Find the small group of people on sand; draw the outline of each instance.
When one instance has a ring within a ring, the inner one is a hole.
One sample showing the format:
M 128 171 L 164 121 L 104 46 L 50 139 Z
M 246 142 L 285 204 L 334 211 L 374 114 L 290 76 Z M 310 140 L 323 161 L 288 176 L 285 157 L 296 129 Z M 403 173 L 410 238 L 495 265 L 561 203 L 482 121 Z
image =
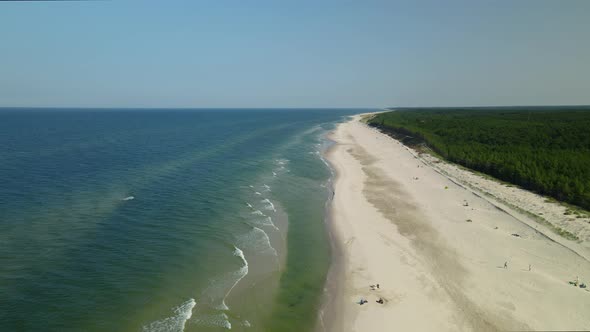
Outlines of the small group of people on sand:
M 363 298 L 362 297 L 358 303 L 359 305 L 363 305 L 364 304 L 369 302 L 365 299 Z M 378 298 L 380 299 L 376 300 L 376 303 L 383 304 L 384 304 L 384 302 L 383 298 Z
M 569 284 L 575 286 L 575 287 L 579 287 L 585 289 L 587 288 L 587 285 L 585 283 L 581 283 L 578 276 L 577 275 L 575 281 L 570 281 Z
M 373 290 L 381 289 L 379 284 L 374 284 L 376 285 L 370 285 L 370 289 Z M 369 302 L 365 299 L 363 298 L 362 297 L 358 303 L 359 305 L 363 305 L 364 304 Z M 383 304 L 384 304 L 384 302 L 383 298 L 380 297 L 377 301 L 376 299 L 376 303 Z

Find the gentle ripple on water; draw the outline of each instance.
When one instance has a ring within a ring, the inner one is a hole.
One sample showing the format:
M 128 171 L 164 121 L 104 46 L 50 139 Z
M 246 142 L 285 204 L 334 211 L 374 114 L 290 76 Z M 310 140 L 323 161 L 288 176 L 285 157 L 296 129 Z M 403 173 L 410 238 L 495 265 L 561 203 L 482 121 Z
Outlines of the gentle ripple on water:
M 302 174 L 300 161 L 306 159 L 307 137 L 319 134 L 317 123 L 336 120 L 346 112 L 310 111 L 208 111 L 192 112 L 170 111 L 60 111 L 10 110 L 0 112 L 0 138 L 4 148 L 0 153 L 0 258 L 0 310 L 4 315 L 0 323 L 0 330 L 34 330 L 59 331 L 65 329 L 93 331 L 123 330 L 175 331 L 197 329 L 207 325 L 233 329 L 261 326 L 262 321 L 239 315 L 248 311 L 247 306 L 234 305 L 229 311 L 228 296 L 255 265 L 255 260 L 276 259 L 281 248 L 273 246 L 273 237 L 282 235 L 275 224 L 277 209 L 284 202 L 273 196 L 281 194 L 281 183 Z M 300 207 L 290 204 L 290 209 L 295 212 Z M 250 201 L 252 210 L 243 204 Z M 244 251 L 253 263 L 248 264 Z

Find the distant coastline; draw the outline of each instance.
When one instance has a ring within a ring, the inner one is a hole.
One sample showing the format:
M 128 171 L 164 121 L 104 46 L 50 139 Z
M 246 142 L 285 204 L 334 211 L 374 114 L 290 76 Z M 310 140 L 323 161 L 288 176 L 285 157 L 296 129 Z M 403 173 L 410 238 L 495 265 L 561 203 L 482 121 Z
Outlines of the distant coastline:
M 496 110 L 500 111 L 513 110 L 549 111 L 572 110 L 590 110 L 590 105 L 580 104 L 574 104 L 570 105 L 524 105 L 480 106 L 405 106 L 387 107 L 383 110 L 390 111 L 398 110 L 402 111 L 409 110 L 422 111 L 437 110 L 442 111 L 463 110 L 486 111 L 492 111 Z

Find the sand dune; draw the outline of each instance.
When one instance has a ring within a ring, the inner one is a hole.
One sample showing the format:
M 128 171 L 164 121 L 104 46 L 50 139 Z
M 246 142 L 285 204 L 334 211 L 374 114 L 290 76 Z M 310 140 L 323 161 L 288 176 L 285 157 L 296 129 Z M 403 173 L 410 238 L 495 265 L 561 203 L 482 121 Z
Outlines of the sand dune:
M 321 329 L 328 331 L 409 331 L 584 330 L 590 329 L 590 291 L 567 284 L 578 276 L 582 282 L 590 281 L 590 265 L 583 250 L 587 246 L 583 243 L 573 247 L 555 240 L 555 234 L 548 234 L 546 229 L 516 218 L 518 213 L 505 206 L 499 207 L 466 186 L 449 178 L 423 161 L 398 142 L 361 123 L 358 115 L 352 121 L 339 125 L 332 137 L 337 143 L 328 153 L 328 159 L 336 170 L 335 195 L 332 202 L 330 228 L 336 251 L 335 264 L 330 273 L 327 289 L 327 301 L 323 308 Z M 381 288 L 372 291 L 369 286 L 378 282 Z M 358 305 L 360 298 L 368 299 L 368 304 Z M 383 298 L 384 304 L 375 303 L 378 298 Z

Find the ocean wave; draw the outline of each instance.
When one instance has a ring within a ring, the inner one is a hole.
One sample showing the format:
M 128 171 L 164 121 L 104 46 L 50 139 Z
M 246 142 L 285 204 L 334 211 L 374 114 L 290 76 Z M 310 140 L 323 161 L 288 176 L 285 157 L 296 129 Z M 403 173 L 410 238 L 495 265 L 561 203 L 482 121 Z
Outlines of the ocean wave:
M 281 166 L 277 168 L 275 168 L 272 172 L 274 178 L 278 177 L 283 174 L 288 173 L 289 171 L 285 166 Z
M 275 256 L 278 256 L 278 254 L 274 247 L 272 247 L 268 234 L 262 229 L 257 227 L 253 227 L 252 230 L 244 234 L 237 236 L 238 245 L 246 249 L 251 250 L 257 253 L 262 254 L 267 254 Z M 272 223 L 272 219 L 270 222 Z
M 273 222 L 271 217 L 267 216 L 265 213 L 260 210 L 255 208 L 251 203 L 245 203 L 252 211 L 249 213 L 260 218 L 255 218 L 248 221 L 248 225 L 249 224 L 253 226 L 264 227 L 271 227 L 275 229 L 275 230 L 279 230 Z M 270 200 L 266 199 L 259 201 L 264 204 L 263 208 L 267 210 L 276 212 L 274 205 Z
M 141 331 L 148 332 L 180 332 L 184 330 L 186 323 L 192 316 L 192 311 L 196 304 L 195 300 L 191 298 L 174 309 L 173 311 L 175 315 L 164 319 L 153 322 L 143 327 Z
M 279 228 L 275 225 L 270 216 L 267 216 L 264 220 L 263 224 L 264 226 L 268 226 L 272 227 L 276 230 L 279 230 Z
M 320 160 L 323 162 L 330 172 L 333 177 L 334 175 L 334 171 L 330 165 L 324 157 L 320 155 Z
M 203 297 L 199 300 L 200 304 L 205 304 L 215 309 L 222 310 L 229 310 L 229 307 L 225 304 L 225 300 L 233 289 L 248 273 L 248 263 L 242 250 L 237 247 L 234 247 L 233 255 L 239 257 L 243 264 L 241 268 L 235 271 L 230 272 L 217 279 L 212 279 L 209 286 L 203 292 Z
M 255 218 L 248 221 L 247 223 L 253 226 L 267 227 L 271 227 L 278 231 L 279 229 L 273 222 L 271 217 L 266 215 L 262 212 L 260 210 L 256 210 L 252 212 L 251 213 L 251 214 L 262 217 L 263 218 Z
M 263 186 L 265 189 L 265 191 L 270 192 L 271 191 L 271 187 L 265 184 L 263 184 Z
M 238 270 L 236 275 L 238 276 L 237 280 L 234 283 L 229 289 L 225 295 L 222 301 L 222 306 L 225 310 L 229 309 L 225 303 L 225 300 L 229 294 L 233 289 L 239 282 L 241 280 L 248 274 L 248 267 L 249 269 L 248 263 L 246 259 L 242 250 L 237 247 L 234 247 L 234 253 L 233 251 L 234 256 L 236 256 L 240 257 L 243 263 L 243 266 Z
M 265 203 L 265 209 L 275 212 L 276 212 L 276 209 L 273 203 L 268 199 L 265 199 L 260 202 Z
M 228 316 L 224 313 L 218 313 L 220 314 L 202 315 L 194 318 L 191 322 L 191 324 L 194 324 L 209 327 L 220 327 L 230 330 L 232 326 Z
M 259 210 L 254 210 L 256 211 L 251 212 L 251 214 L 263 216 L 265 216 L 265 214 Z
M 277 177 L 282 174 L 289 171 L 286 167 L 286 166 L 289 162 L 289 160 L 287 159 L 276 159 L 274 163 L 278 166 L 273 169 L 273 173 L 272 171 L 274 177 Z

